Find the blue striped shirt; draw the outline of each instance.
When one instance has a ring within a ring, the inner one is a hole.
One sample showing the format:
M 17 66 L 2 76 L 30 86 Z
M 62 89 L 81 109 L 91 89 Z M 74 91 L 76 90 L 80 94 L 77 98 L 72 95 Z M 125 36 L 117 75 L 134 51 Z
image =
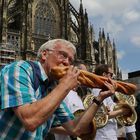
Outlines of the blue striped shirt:
M 10 139 L 19 140 L 39 140 L 43 139 L 43 133 L 47 133 L 49 130 L 51 126 L 54 119 L 55 118 L 61 123 L 67 122 L 69 120 L 73 119 L 73 116 L 65 105 L 65 104 L 61 103 L 54 113 L 53 117 L 47 120 L 44 124 L 39 126 L 34 132 L 31 132 L 25 129 L 23 125 L 14 113 L 12 109 L 12 107 L 14 107 L 22 105 L 31 103 L 41 99 L 45 95 L 42 95 L 40 85 L 37 90 L 35 92 L 32 80 L 33 82 L 33 73 L 31 65 L 28 62 L 24 61 L 19 61 L 10 64 L 4 67 L 1 71 L 0 77 L 1 87 L 0 95 L 1 97 L 1 109 L 2 109 L 0 113 L 0 140 L 12 140 Z M 44 81 L 48 79 L 47 75 L 46 75 L 44 70 L 39 62 L 35 62 L 39 67 L 41 71 L 41 75 L 40 76 L 42 81 Z

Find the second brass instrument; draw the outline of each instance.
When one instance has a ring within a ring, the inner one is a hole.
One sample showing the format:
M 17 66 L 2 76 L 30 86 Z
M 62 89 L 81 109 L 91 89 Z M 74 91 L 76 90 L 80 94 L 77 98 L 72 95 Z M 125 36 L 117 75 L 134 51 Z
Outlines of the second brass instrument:
M 134 107 L 136 106 L 136 100 L 134 95 L 125 95 L 119 92 L 115 92 L 115 96 L 117 100 L 118 103 L 114 106 L 114 110 L 118 110 L 125 107 L 126 108 L 131 112 L 127 115 L 120 115 L 116 117 L 117 122 L 122 126 L 129 126 L 135 124 L 137 120 L 137 114 Z
M 134 107 L 136 106 L 136 100 L 134 95 L 127 95 L 123 94 L 120 92 L 115 92 L 115 96 L 118 101 L 121 102 L 126 102 L 130 105 Z

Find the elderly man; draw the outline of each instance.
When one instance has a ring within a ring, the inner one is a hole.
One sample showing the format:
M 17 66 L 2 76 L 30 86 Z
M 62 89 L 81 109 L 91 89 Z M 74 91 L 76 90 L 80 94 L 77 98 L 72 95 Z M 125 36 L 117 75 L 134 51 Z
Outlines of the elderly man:
M 40 84 L 36 91 L 34 88 L 35 83 L 33 81 L 33 69 L 31 65 L 26 61 L 21 61 L 15 62 L 6 66 L 2 69 L 0 78 L 1 84 L 1 101 L 0 124 L 0 135 L 1 139 L 9 140 L 13 139 L 18 140 L 39 140 L 43 139 L 43 133 L 47 133 L 51 126 L 53 119 L 56 118 L 61 122 L 62 126 L 66 129 L 69 134 L 78 136 L 85 133 L 89 133 L 90 131 L 91 122 L 101 102 L 107 97 L 114 94 L 113 82 L 111 79 L 110 82 L 111 83 L 105 82 L 105 84 L 108 88 L 108 90 L 101 93 L 85 113 L 79 119 L 75 120 L 67 107 L 63 104 L 62 100 L 64 99 L 71 89 L 77 87 L 78 83 L 78 77 L 80 73 L 78 69 L 72 65 L 76 51 L 74 45 L 68 41 L 61 39 L 55 39 L 47 42 L 41 46 L 38 52 L 38 61 L 33 62 L 38 66 L 38 68 L 40 71 L 40 77 L 39 75 Z M 54 81 L 50 73 L 51 69 L 55 66 L 70 66 L 67 72 L 55 87 L 48 93 L 50 84 L 49 83 Z M 42 83 L 46 83 L 46 89 L 42 91 Z

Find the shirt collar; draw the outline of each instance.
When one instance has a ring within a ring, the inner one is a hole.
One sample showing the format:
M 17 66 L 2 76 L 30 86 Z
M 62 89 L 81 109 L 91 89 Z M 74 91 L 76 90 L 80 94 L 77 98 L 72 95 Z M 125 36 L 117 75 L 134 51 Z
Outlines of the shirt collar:
M 44 69 L 39 61 L 35 62 L 37 63 L 40 69 L 41 73 L 41 77 L 42 81 L 44 81 L 48 79 L 48 78 L 47 74 L 46 74 Z

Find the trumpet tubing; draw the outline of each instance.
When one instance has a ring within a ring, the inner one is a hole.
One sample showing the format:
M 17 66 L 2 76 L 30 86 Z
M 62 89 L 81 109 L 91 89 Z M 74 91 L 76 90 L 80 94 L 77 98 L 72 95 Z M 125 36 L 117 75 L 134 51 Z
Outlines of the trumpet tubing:
M 120 92 L 115 92 L 115 96 L 119 102 L 127 102 L 130 106 L 134 106 L 135 108 L 136 104 L 136 100 L 134 95 L 127 95 L 123 94 Z
M 136 106 L 136 100 L 134 95 L 125 95 L 120 92 L 115 92 L 115 97 L 117 98 L 118 102 L 115 106 L 114 109 L 115 110 L 121 109 L 123 107 L 128 108 L 130 111 L 131 112 L 127 115 L 120 115 L 116 117 L 117 122 L 121 125 L 124 126 L 129 126 L 135 124 L 137 120 L 137 114 L 134 107 Z
M 134 107 L 130 106 L 129 104 L 124 102 L 125 103 L 119 103 L 115 105 L 117 106 L 114 106 L 114 110 L 118 110 L 122 108 L 123 107 L 125 107 L 129 109 L 130 111 L 131 112 L 127 115 L 120 115 L 116 117 L 117 122 L 122 126 L 130 126 L 136 123 L 137 119 L 137 115 L 135 110 Z
M 108 121 L 108 117 L 106 108 L 103 103 L 99 108 L 97 112 L 96 113 L 95 117 L 94 118 L 96 123 L 96 127 L 99 128 L 101 128 L 105 126 Z M 83 103 L 83 104 L 86 109 L 92 104 L 92 100 L 96 97 L 94 95 L 90 94 L 91 95 L 87 95 L 84 100 Z
M 90 94 L 91 95 L 86 95 L 86 96 L 83 101 L 83 104 L 86 110 L 92 103 L 93 98 L 94 100 L 94 96 Z
M 83 134 L 83 135 L 79 137 L 81 138 L 78 137 L 79 140 L 93 140 L 95 138 L 96 134 L 96 123 L 94 119 L 93 119 L 91 123 L 92 128 L 91 126 L 91 132 L 87 134 Z M 75 113 L 74 111 L 74 116 L 76 117 L 80 117 L 84 112 L 86 110 L 82 109 L 77 110 Z
M 107 124 L 108 120 L 108 116 L 106 110 L 105 112 L 106 108 L 104 105 L 104 103 L 98 110 L 94 118 L 95 118 L 96 124 L 97 129 L 98 128 L 102 128 L 103 127 Z

